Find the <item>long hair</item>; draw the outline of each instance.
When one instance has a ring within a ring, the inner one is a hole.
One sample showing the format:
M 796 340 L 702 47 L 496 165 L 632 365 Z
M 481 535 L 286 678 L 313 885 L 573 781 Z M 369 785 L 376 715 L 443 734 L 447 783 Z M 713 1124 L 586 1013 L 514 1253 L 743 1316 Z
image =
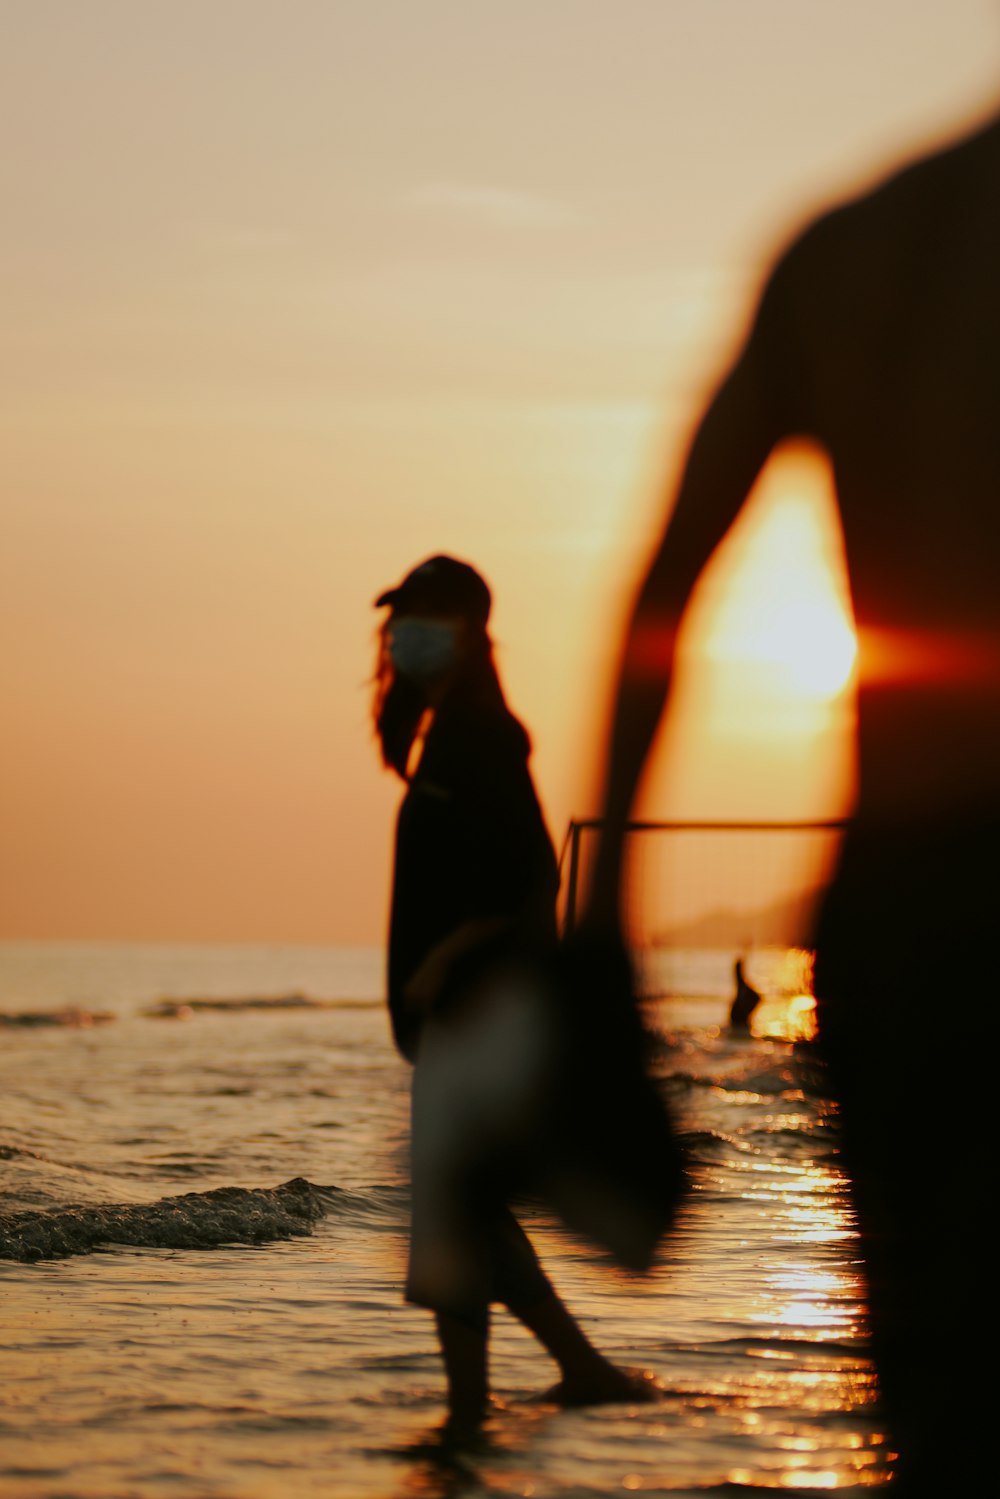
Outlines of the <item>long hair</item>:
M 374 680 L 373 721 L 384 765 L 393 770 L 404 780 L 408 780 L 414 744 L 426 733 L 433 711 L 432 705 L 422 686 L 394 672 L 388 642 L 391 615 L 379 630 L 377 660 Z M 502 701 L 502 691 L 493 659 L 492 643 L 485 630 L 472 636 L 467 656 L 459 670 L 459 679 L 488 696 L 499 695 Z
M 430 705 L 421 687 L 408 679 L 397 675 L 392 664 L 388 641 L 390 619 L 383 623 L 378 636 L 378 651 L 374 682 L 373 718 L 376 736 L 379 741 L 383 764 L 394 771 L 405 780 L 413 746 L 423 719 L 429 713 Z

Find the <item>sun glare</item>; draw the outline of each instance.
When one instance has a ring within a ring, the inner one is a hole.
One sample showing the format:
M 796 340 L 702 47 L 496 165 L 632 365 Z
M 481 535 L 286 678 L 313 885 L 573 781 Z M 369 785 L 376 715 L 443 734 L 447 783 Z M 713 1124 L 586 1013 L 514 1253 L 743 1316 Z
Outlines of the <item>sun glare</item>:
M 736 664 L 764 668 L 774 689 L 803 699 L 828 700 L 840 693 L 850 683 L 857 656 L 857 642 L 850 615 L 841 544 L 830 506 L 817 504 L 815 479 L 790 485 L 787 476 L 762 496 L 752 521 L 734 549 L 724 588 L 719 589 L 705 643 L 709 655 Z
M 855 636 L 837 601 L 826 591 L 799 595 L 797 590 L 770 603 L 742 625 L 738 637 L 729 647 L 729 654 L 770 664 L 780 672 L 786 685 L 797 692 L 818 697 L 832 697 L 844 688 L 850 678 L 857 652 Z

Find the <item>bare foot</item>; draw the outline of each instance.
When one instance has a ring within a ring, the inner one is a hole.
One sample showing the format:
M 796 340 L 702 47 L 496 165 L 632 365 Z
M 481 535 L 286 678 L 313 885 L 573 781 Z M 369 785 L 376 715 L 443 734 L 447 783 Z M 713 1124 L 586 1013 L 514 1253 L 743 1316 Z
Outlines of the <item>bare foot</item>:
M 617 1367 L 607 1362 L 584 1373 L 566 1376 L 548 1391 L 544 1398 L 548 1402 L 568 1406 L 581 1406 L 610 1403 L 649 1403 L 661 1399 L 663 1392 L 650 1370 Z
M 488 1443 L 488 1435 L 483 1429 L 490 1416 L 508 1409 L 505 1402 L 491 1392 L 486 1398 L 485 1406 L 451 1411 L 438 1429 L 439 1440 L 445 1449 L 452 1451 L 481 1446 Z
M 468 1452 L 480 1446 L 484 1439 L 481 1417 L 448 1415 L 437 1430 L 437 1439 L 441 1452 L 447 1456 Z

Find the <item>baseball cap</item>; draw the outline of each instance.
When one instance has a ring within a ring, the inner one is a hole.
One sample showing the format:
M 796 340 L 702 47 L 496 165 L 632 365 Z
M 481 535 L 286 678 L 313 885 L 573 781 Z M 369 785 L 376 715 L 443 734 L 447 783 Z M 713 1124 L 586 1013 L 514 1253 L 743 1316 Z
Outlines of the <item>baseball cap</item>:
M 474 623 L 485 626 L 490 612 L 491 598 L 489 587 L 479 573 L 469 564 L 444 554 L 438 554 L 427 559 L 410 571 L 398 585 L 383 592 L 375 601 L 375 607 L 389 606 L 400 612 L 410 609 L 465 617 Z

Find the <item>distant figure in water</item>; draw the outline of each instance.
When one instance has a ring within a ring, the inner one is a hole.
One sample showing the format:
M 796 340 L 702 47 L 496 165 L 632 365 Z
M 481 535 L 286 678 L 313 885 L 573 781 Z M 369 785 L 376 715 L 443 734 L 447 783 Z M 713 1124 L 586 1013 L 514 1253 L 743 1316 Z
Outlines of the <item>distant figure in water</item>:
M 475 1431 L 487 1410 L 489 1305 L 502 1302 L 535 1335 L 559 1366 L 561 1377 L 550 1398 L 570 1404 L 651 1398 L 654 1387 L 643 1376 L 617 1368 L 596 1350 L 559 1298 L 506 1201 L 513 1160 L 531 1145 L 532 1117 L 545 1067 L 539 1024 L 545 1002 L 532 1004 L 529 963 L 518 957 L 555 942 L 558 867 L 528 766 L 530 739 L 505 702 L 487 629 L 492 597 L 485 581 L 471 565 L 441 554 L 427 559 L 375 602 L 389 611 L 380 635 L 374 722 L 384 762 L 407 783 L 397 825 L 388 951 L 388 1003 L 395 1041 L 414 1068 L 411 1144 L 412 1212 L 406 1298 L 433 1311 L 449 1388 L 446 1436 L 459 1439 Z
M 812 441 L 832 461 L 859 637 L 857 810 L 815 936 L 818 1041 L 840 1109 L 842 1148 L 853 1192 L 882 1407 L 898 1462 L 893 1493 L 900 1497 L 983 1493 L 994 1485 L 993 1384 L 982 1365 L 981 1320 L 993 1293 L 992 1236 L 981 1228 L 994 1177 L 983 1148 L 996 1137 L 992 1089 L 966 1089 L 947 1115 L 943 1041 L 950 1027 L 979 1035 L 995 1002 L 989 956 L 1000 893 L 1000 117 L 926 156 L 809 224 L 773 266 L 742 349 L 714 395 L 693 437 L 670 518 L 641 586 L 624 643 L 607 756 L 603 833 L 581 925 L 618 943 L 623 829 L 670 688 L 680 618 L 703 568 L 734 522 L 773 448 L 789 439 Z M 956 984 L 970 950 L 983 956 L 979 982 Z
M 761 1003 L 763 996 L 745 980 L 742 958 L 737 958 L 734 965 L 734 975 L 736 990 L 730 1009 L 729 1016 L 730 1028 L 736 1030 L 749 1030 L 750 1019 L 757 1006 Z

